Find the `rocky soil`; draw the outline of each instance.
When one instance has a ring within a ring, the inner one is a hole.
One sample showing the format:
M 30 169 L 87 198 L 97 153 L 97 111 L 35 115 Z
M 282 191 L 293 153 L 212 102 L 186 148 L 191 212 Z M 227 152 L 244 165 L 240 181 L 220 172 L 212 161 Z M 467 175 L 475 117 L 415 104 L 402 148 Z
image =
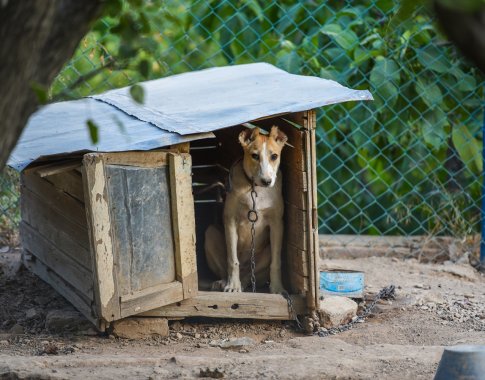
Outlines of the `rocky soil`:
M 366 277 L 366 292 L 369 298 L 383 287 L 392 284 L 396 285 L 397 297 L 393 300 L 379 302 L 372 316 L 349 331 L 323 338 L 298 333 L 291 322 L 262 322 L 203 319 L 170 321 L 170 336 L 137 340 L 119 339 L 106 334 L 99 334 L 65 301 L 54 290 L 37 278 L 14 264 L 18 257 L 18 249 L 0 247 L 0 379 L 13 379 L 109 379 L 122 377 L 133 379 L 199 378 L 340 379 L 428 379 L 433 377 L 444 346 L 460 344 L 483 344 L 485 340 L 485 277 L 468 265 L 448 263 L 442 264 L 421 264 L 414 260 L 403 261 L 396 259 L 374 257 L 350 260 L 332 260 L 321 263 L 326 266 L 364 270 Z

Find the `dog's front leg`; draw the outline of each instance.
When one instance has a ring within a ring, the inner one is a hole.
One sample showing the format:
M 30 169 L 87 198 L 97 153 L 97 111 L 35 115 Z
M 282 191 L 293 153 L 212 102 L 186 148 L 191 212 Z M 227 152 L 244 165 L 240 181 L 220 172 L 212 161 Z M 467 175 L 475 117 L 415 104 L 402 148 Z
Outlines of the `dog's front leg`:
M 239 262 L 237 252 L 237 245 L 238 241 L 236 220 L 230 218 L 225 220 L 225 230 L 227 249 L 227 263 L 228 267 L 227 269 L 228 277 L 226 286 L 224 288 L 224 292 L 241 292 L 240 270 L 239 266 Z
M 282 284 L 281 265 L 281 252 L 283 236 L 283 221 L 280 219 L 271 224 L 270 231 L 271 256 L 270 273 L 270 292 L 276 294 L 281 293 L 285 290 Z

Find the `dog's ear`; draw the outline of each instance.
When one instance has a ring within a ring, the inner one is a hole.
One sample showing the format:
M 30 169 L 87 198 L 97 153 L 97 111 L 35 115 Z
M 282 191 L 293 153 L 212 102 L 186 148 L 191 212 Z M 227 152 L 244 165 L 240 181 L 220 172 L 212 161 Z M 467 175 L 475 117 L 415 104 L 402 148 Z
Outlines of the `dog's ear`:
M 284 132 L 280 131 L 278 127 L 276 126 L 271 127 L 270 138 L 273 138 L 274 141 L 280 145 L 284 145 L 288 139 L 287 135 Z
M 253 142 L 260 133 L 260 132 L 259 128 L 249 129 L 250 128 L 243 130 L 239 135 L 239 140 L 241 144 L 243 147 L 247 147 L 251 142 Z

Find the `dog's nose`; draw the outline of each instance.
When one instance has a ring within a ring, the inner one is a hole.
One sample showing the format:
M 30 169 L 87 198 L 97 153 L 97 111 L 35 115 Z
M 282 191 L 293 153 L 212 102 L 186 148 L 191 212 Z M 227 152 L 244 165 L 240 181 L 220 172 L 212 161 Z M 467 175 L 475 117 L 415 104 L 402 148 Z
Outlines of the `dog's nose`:
M 270 186 L 271 182 L 271 179 L 262 178 L 261 181 L 263 186 Z

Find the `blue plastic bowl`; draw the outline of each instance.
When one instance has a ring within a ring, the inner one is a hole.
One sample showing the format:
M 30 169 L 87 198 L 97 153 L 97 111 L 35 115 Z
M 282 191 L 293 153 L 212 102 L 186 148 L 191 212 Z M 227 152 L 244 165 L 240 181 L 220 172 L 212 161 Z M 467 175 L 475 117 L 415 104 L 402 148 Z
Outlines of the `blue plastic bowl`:
M 336 269 L 320 271 L 320 290 L 323 295 L 331 295 L 352 297 L 359 298 L 363 297 L 364 283 L 364 272 Z

